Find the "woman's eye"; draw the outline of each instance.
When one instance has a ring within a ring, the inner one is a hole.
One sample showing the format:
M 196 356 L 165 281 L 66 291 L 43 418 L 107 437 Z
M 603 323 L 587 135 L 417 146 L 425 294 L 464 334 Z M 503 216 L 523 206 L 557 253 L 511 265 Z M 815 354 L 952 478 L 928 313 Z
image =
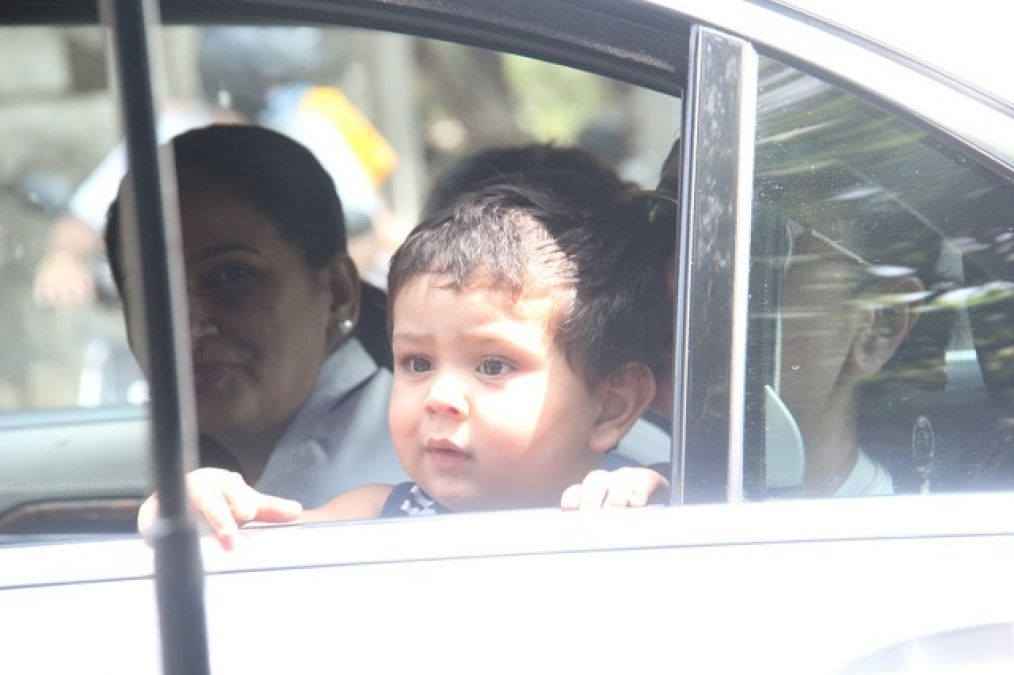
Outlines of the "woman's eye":
M 402 367 L 409 372 L 415 374 L 423 373 L 432 370 L 432 364 L 427 358 L 416 356 L 409 356 L 401 360 Z
M 238 264 L 227 264 L 216 266 L 208 270 L 201 278 L 201 287 L 205 292 L 216 293 L 226 292 L 245 288 L 255 276 L 255 269 L 248 265 Z
M 231 265 L 217 270 L 214 274 L 215 281 L 219 283 L 232 283 L 244 280 L 252 276 L 253 272 L 249 267 L 240 265 Z
M 492 357 L 482 359 L 476 369 L 479 373 L 486 376 L 495 377 L 506 375 L 513 371 L 514 367 L 509 363 L 503 359 Z

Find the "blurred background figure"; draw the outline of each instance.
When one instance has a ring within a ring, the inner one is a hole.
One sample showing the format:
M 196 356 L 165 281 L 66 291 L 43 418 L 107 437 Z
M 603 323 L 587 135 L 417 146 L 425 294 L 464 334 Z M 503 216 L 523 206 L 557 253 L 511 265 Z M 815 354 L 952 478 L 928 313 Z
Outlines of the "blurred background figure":
M 397 166 L 394 150 L 360 110 L 337 88 L 311 84 L 321 69 L 320 31 L 310 28 L 211 27 L 200 32 L 197 63 L 203 101 L 171 101 L 159 121 L 159 136 L 164 141 L 188 129 L 216 122 L 254 122 L 286 134 L 308 147 L 334 179 L 340 193 L 351 237 L 366 231 L 386 210 L 378 188 Z M 37 267 L 33 294 L 39 304 L 59 308 L 72 308 L 90 304 L 99 295 L 113 291 L 95 258 L 101 251 L 101 233 L 106 212 L 125 169 L 125 152 L 122 144 L 113 149 L 73 193 L 63 213 L 55 220 L 46 250 Z

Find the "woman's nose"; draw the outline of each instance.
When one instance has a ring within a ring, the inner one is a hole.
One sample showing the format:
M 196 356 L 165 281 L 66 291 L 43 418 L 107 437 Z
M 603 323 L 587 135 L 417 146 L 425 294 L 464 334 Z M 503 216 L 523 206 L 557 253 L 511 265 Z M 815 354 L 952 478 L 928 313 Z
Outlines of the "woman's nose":
M 195 343 L 207 337 L 217 336 L 219 331 L 218 326 L 211 313 L 207 311 L 205 303 L 198 298 L 192 295 L 188 298 L 189 310 L 190 330 L 192 342 Z
M 431 414 L 448 416 L 457 419 L 463 419 L 468 416 L 469 409 L 467 396 L 463 385 L 455 375 L 448 374 L 435 376 L 425 401 L 426 411 Z

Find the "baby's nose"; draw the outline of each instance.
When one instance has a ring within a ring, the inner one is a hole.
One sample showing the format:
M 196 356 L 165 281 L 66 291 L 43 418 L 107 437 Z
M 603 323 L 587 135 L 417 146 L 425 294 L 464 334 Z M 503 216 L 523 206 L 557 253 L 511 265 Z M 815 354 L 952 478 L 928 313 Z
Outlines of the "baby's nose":
M 465 388 L 458 378 L 452 375 L 442 375 L 435 378 L 425 402 L 427 412 L 437 415 L 444 415 L 460 419 L 467 417 L 469 409 L 468 400 Z

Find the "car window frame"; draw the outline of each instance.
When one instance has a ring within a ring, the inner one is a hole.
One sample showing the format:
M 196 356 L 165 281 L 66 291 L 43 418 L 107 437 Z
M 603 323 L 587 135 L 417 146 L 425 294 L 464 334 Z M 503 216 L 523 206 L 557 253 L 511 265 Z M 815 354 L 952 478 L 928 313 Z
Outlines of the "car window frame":
M 537 57 L 551 53 L 559 57 L 563 49 L 544 45 L 546 31 L 559 30 L 559 22 L 544 30 L 499 9 L 496 3 L 437 2 L 430 0 L 403 1 L 392 6 L 347 6 L 338 2 L 314 2 L 294 10 L 280 2 L 224 3 L 215 7 L 184 1 L 163 3 L 167 22 L 245 17 L 253 22 L 284 18 L 290 20 L 309 19 L 330 25 L 362 26 L 448 39 L 489 48 L 516 47 L 518 52 Z M 911 114 L 903 107 L 895 108 L 894 91 L 860 85 L 846 63 L 835 62 L 833 69 L 826 58 L 820 64 L 806 59 L 818 56 L 822 44 L 835 40 L 856 52 L 862 46 L 840 36 L 822 33 L 820 26 L 800 23 L 794 18 L 748 5 L 746 14 L 764 19 L 752 22 L 725 7 L 695 0 L 671 0 L 657 3 L 672 11 L 658 27 L 638 29 L 668 35 L 672 43 L 678 44 L 682 29 L 671 32 L 677 16 L 695 17 L 690 29 L 717 25 L 731 37 L 743 39 L 760 53 L 788 61 L 804 62 L 804 70 L 843 84 L 865 98 L 883 97 L 877 104 L 902 117 Z M 628 52 L 613 53 L 608 49 L 590 50 L 580 59 L 556 58 L 554 62 L 579 63 L 582 68 L 612 76 L 626 74 L 630 82 L 643 85 L 649 80 L 659 84 L 658 73 L 669 73 L 666 87 L 670 93 L 679 91 L 680 58 L 673 49 L 667 62 L 658 50 L 623 66 L 623 58 L 632 58 Z M 791 24 L 811 40 L 789 52 L 782 43 L 775 50 L 776 33 Z M 693 472 L 701 459 L 679 455 L 675 463 L 674 486 L 693 482 Z M 689 153 L 692 144 L 686 143 L 682 153 L 683 193 L 688 195 L 696 174 Z M 677 334 L 682 361 L 676 382 L 684 382 L 689 371 L 686 361 L 690 339 L 683 324 Z M 709 455 L 724 455 L 731 464 L 740 461 L 731 446 L 707 446 Z M 619 18 L 642 18 L 654 9 L 650 7 L 612 10 Z M 935 82 L 934 91 L 948 90 L 946 83 L 936 82 L 925 72 L 909 73 L 902 64 L 894 69 L 908 72 L 910 77 Z M 696 243 L 688 234 L 693 226 L 681 227 L 682 251 L 689 252 Z M 86 20 L 93 12 L 80 4 L 66 16 L 74 20 Z M 692 293 L 693 285 L 707 280 L 687 277 L 677 286 L 680 294 Z M 587 2 L 579 10 L 588 12 L 603 11 L 609 3 Z M 513 29 L 507 37 L 481 24 L 488 19 L 496 25 Z M 688 418 L 687 409 L 678 406 L 674 419 L 685 425 Z M 699 127 L 702 120 L 685 118 L 682 132 Z M 681 222 L 688 224 L 690 199 L 684 200 Z M 446 24 L 455 11 L 468 8 L 473 11 Z M 397 12 L 410 4 L 413 12 L 408 20 Z M 687 295 L 677 298 L 677 307 L 687 309 Z M 877 53 L 874 57 L 891 64 L 890 54 Z M 652 76 L 637 75 L 642 67 L 654 70 Z M 993 156 L 987 151 L 978 157 L 987 164 Z M 961 147 L 977 152 L 982 148 L 972 143 Z M 681 503 L 685 496 L 677 492 L 672 503 Z M 687 429 L 677 429 L 676 439 L 683 437 Z M 737 413 L 732 409 L 723 412 L 726 418 Z M 574 36 L 581 33 L 580 27 L 574 27 Z M 682 395 L 685 404 L 693 397 Z M 734 367 L 728 370 L 731 376 L 737 372 Z M 952 97 L 965 95 L 951 91 Z M 655 15 L 664 15 L 655 7 Z
M 755 109 L 756 55 L 746 41 L 696 24 L 691 31 L 691 61 L 683 124 L 680 244 L 678 248 L 675 347 L 676 358 L 674 443 L 676 456 L 671 477 L 674 504 L 733 502 L 742 500 L 742 473 L 746 343 L 750 226 L 752 187 L 743 177 L 752 175 L 753 137 Z

